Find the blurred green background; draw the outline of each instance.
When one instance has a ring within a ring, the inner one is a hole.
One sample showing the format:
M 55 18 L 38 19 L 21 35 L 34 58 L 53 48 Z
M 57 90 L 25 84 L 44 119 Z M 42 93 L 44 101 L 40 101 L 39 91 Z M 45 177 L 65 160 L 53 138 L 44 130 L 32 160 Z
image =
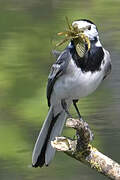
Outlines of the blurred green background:
M 93 143 L 98 149 L 119 162 L 120 162 L 120 158 L 119 154 L 120 148 L 120 78 L 119 74 L 120 70 L 120 0 L 73 0 L 4 0 L 0 0 L 0 180 L 44 180 L 79 179 L 84 180 L 107 179 L 77 161 L 70 158 L 63 153 L 57 153 L 51 165 L 47 168 L 45 167 L 41 169 L 39 168 L 35 169 L 31 167 L 31 159 L 33 147 L 48 110 L 46 96 L 46 84 L 51 65 L 55 60 L 51 54 L 52 46 L 51 40 L 57 32 L 61 31 L 66 28 L 65 15 L 72 21 L 76 19 L 85 18 L 94 21 L 98 28 L 101 41 L 105 48 L 110 51 L 113 65 L 112 72 L 109 78 L 105 81 L 102 84 L 95 93 L 81 100 L 79 106 L 82 115 L 94 132 L 95 138 Z M 74 131 L 64 128 L 63 134 L 67 136 L 73 137 Z M 73 116 L 76 117 L 74 110 L 72 109 Z

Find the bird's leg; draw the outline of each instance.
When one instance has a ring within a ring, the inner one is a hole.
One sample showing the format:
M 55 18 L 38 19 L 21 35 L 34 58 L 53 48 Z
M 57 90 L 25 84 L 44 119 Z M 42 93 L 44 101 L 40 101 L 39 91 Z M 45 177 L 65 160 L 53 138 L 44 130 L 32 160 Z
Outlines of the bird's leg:
M 67 104 L 64 99 L 60 101 L 62 102 L 61 103 L 62 107 L 65 111 L 69 118 L 71 118 L 72 117 L 68 110 Z
M 78 100 L 73 100 L 73 104 L 76 110 L 80 120 L 82 120 L 82 118 L 78 108 L 77 105 Z
M 77 106 L 77 104 L 78 100 L 73 100 L 73 104 L 75 108 L 75 109 L 77 112 L 79 119 L 83 121 L 81 115 Z M 76 134 L 75 136 L 74 137 L 75 140 L 75 137 L 76 136 L 78 137 L 76 138 L 78 139 L 79 138 L 78 135 L 79 134 L 76 130 Z
M 76 110 L 80 120 L 80 122 L 81 120 L 83 124 L 84 123 L 85 128 L 89 130 L 90 134 L 90 140 L 93 140 L 94 135 L 93 134 L 90 129 L 87 123 L 83 120 L 78 108 L 77 105 L 78 100 L 73 100 L 73 104 Z M 79 138 L 79 132 L 76 131 L 76 135 L 78 140 L 81 142 L 81 140 Z

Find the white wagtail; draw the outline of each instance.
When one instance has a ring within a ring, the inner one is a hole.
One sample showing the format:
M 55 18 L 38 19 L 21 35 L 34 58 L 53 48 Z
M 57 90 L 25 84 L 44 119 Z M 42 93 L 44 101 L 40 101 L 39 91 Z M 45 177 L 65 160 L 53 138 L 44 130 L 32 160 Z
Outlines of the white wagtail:
M 77 24 L 78 29 L 84 28 L 89 25 L 89 28 L 84 30 L 84 34 L 89 38 L 91 44 L 90 48 L 83 57 L 80 57 L 76 50 L 75 45 L 73 40 L 71 40 L 70 44 L 66 47 L 64 51 L 59 54 L 55 54 L 59 56 L 56 61 L 52 66 L 51 71 L 48 78 L 47 91 L 47 98 L 48 102 L 49 110 L 48 114 L 38 137 L 33 151 L 32 162 L 33 167 L 38 167 L 38 166 L 42 167 L 45 164 L 47 167 L 55 155 L 55 150 L 51 145 L 51 141 L 55 139 L 55 137 L 60 136 L 66 119 L 68 115 L 68 111 L 69 107 L 72 103 L 77 111 L 80 119 L 81 117 L 79 111 L 76 104 L 79 99 L 90 94 L 96 90 L 96 89 L 105 78 L 109 74 L 111 70 L 111 61 L 110 56 L 108 51 L 104 49 L 100 42 L 96 25 L 91 21 L 84 19 L 80 19 L 82 20 L 77 20 L 72 23 L 72 25 Z

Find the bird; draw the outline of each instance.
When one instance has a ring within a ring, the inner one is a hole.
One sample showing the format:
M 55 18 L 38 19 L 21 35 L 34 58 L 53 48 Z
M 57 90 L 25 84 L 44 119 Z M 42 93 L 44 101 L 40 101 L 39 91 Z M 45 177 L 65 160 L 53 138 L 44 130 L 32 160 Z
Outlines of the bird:
M 99 36 L 97 27 L 92 21 L 85 19 L 80 19 L 72 22 L 72 26 L 77 25 L 78 29 L 84 28 L 84 35 L 88 37 L 90 42 L 90 49 L 86 51 L 83 57 L 80 57 L 76 50 L 75 44 L 73 38 L 68 44 L 66 48 L 61 52 L 54 51 L 53 53 L 56 57 L 56 62 L 52 66 L 48 77 L 47 90 L 47 98 L 49 109 L 48 114 L 44 122 L 36 142 L 34 148 L 32 156 L 32 166 L 36 168 L 37 167 L 48 166 L 54 158 L 56 150 L 51 146 L 51 141 L 55 139 L 55 137 L 60 136 L 61 134 L 67 117 L 70 116 L 69 109 L 72 104 L 75 108 L 77 112 L 79 118 L 81 118 L 80 112 L 77 106 L 78 99 L 85 97 L 94 92 L 105 78 L 110 74 L 112 65 L 111 64 L 111 60 L 109 52 L 102 46 Z M 89 26 L 89 28 L 85 29 L 86 26 Z

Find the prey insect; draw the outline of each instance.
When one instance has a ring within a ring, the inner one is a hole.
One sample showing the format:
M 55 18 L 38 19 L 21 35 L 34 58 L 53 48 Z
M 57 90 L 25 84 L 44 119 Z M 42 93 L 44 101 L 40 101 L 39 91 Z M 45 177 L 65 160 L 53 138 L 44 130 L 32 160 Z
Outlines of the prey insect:
M 89 51 L 90 47 L 90 41 L 88 37 L 84 34 L 84 31 L 90 28 L 90 26 L 86 26 L 85 28 L 78 28 L 78 25 L 76 23 L 73 25 L 70 24 L 67 17 L 66 16 L 66 21 L 68 26 L 68 30 L 67 30 L 64 32 L 60 32 L 56 35 L 61 36 L 65 36 L 65 38 L 60 42 L 56 44 L 56 48 L 57 47 L 61 45 L 70 40 L 73 40 L 75 45 L 76 49 L 77 52 L 80 57 L 83 57 L 86 51 L 85 43 L 86 45 L 87 43 L 87 51 Z

